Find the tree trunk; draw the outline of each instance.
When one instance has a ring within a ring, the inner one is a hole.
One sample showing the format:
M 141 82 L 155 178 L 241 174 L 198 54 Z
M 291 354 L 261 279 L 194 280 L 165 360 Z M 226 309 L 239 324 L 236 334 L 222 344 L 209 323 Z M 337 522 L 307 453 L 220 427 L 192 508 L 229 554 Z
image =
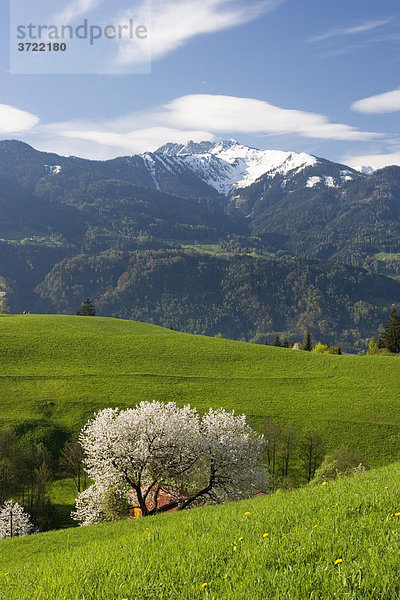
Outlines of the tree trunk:
M 215 471 L 214 466 L 215 465 L 211 464 L 210 469 L 210 476 L 208 485 L 204 488 L 185 501 L 177 510 L 184 510 L 197 499 L 211 491 L 214 485 L 215 481 Z

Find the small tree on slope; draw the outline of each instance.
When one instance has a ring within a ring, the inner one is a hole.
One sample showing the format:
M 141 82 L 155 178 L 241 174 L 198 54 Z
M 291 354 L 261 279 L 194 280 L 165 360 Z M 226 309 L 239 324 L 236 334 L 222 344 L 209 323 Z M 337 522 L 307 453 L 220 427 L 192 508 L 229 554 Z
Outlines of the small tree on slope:
M 86 426 L 81 433 L 80 440 L 86 456 L 85 465 L 89 476 L 94 482 L 93 486 L 78 496 L 74 518 L 84 524 L 104 519 L 103 500 L 108 489 L 121 497 L 127 497 L 132 491 L 144 516 L 158 512 L 157 502 L 151 510 L 146 502 L 160 486 L 182 486 L 189 492 L 189 496 L 180 502 L 179 508 L 186 508 L 195 502 L 216 502 L 231 498 L 248 497 L 266 487 L 266 473 L 259 465 L 263 438 L 254 433 L 247 424 L 244 416 L 237 416 L 222 410 L 209 410 L 201 419 L 196 410 L 186 406 L 180 409 L 175 403 L 143 402 L 135 408 L 122 411 L 118 409 L 106 409 L 100 412 Z
M 277 337 L 276 335 L 273 345 L 275 347 L 281 347 L 281 340 L 279 334 Z
M 77 493 L 81 492 L 82 481 L 83 483 L 83 487 L 86 487 L 86 475 L 83 466 L 84 455 L 82 447 L 79 441 L 78 434 L 74 434 L 66 443 L 64 446 L 60 456 L 59 465 L 64 475 L 73 479 L 77 488 Z
M 310 352 L 312 351 L 312 340 L 311 335 L 309 331 L 307 331 L 307 332 L 304 343 L 304 350 Z
M 24 510 L 22 506 L 11 501 L 9 501 L 4 504 L 0 510 L 0 539 L 16 537 L 27 535 L 32 531 L 33 527 L 30 521 L 30 517 Z
M 77 315 L 80 316 L 96 316 L 96 312 L 94 306 L 88 297 L 82 304 L 80 309 L 77 311 Z

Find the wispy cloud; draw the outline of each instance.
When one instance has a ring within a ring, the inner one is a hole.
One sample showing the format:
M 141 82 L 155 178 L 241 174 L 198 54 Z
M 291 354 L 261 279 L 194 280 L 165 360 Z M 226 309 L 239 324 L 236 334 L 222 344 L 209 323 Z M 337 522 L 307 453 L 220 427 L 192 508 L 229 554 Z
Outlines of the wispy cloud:
M 137 111 L 106 122 L 75 121 L 42 125 L 35 129 L 35 135 L 30 137 L 30 141 L 43 149 L 93 158 L 109 158 L 117 155 L 138 153 L 154 150 L 168 141 L 185 143 L 191 139 L 195 141 L 212 140 L 218 137 L 230 137 L 240 134 L 263 136 L 289 135 L 324 140 L 366 141 L 381 138 L 379 133 L 362 131 L 347 124 L 333 123 L 324 115 L 279 107 L 262 100 L 216 95 L 199 94 L 180 97 L 163 106 L 153 108 L 147 111 Z
M 358 168 L 362 166 L 369 166 L 375 169 L 379 169 L 387 166 L 391 166 L 395 165 L 400 166 L 400 149 L 395 152 L 376 154 L 369 154 L 353 156 L 347 156 L 343 158 L 343 161 L 350 166 L 354 168 Z
M 8 105 L 0 104 L 0 134 L 3 135 L 15 134 L 29 131 L 36 125 L 39 123 L 39 118 L 32 114 Z
M 151 39 L 153 60 L 157 60 L 181 47 L 191 39 L 197 36 L 212 33 L 247 23 L 277 8 L 287 0 L 260 0 L 256 1 L 226 0 L 167 0 L 153 0 L 152 7 Z M 125 65 L 140 63 L 143 59 L 141 45 L 126 39 L 121 41 L 116 64 Z M 141 8 L 136 9 L 136 14 L 145 14 L 148 9 L 148 2 L 144 0 Z M 128 15 L 124 14 L 125 20 Z
M 330 123 L 327 117 L 323 115 L 291 109 L 282 108 L 261 100 L 218 95 L 189 95 L 177 99 L 166 105 L 164 111 L 158 116 L 171 126 L 184 128 L 189 126 L 218 133 L 238 132 L 243 133 L 274 134 L 296 134 L 308 138 L 342 140 L 364 140 L 371 139 L 381 134 L 361 131 L 354 127 L 344 124 Z
M 59 23 L 69 23 L 90 11 L 96 8 L 102 4 L 105 0 L 73 0 L 67 4 L 67 5 L 62 11 L 56 14 L 54 18 L 54 22 Z
M 400 88 L 395 90 L 372 96 L 354 102 L 351 106 L 352 110 L 362 113 L 371 114 L 387 113 L 400 111 Z
M 369 21 L 350 26 L 344 27 L 337 27 L 330 30 L 320 35 L 314 37 L 309 40 L 311 42 L 319 42 L 327 40 L 344 36 L 352 36 L 360 34 L 377 30 L 390 23 L 394 19 L 390 18 L 384 18 L 386 19 L 381 19 Z
M 166 143 L 172 140 L 177 143 L 185 143 L 191 140 L 198 142 L 205 140 L 210 141 L 214 140 L 215 136 L 208 132 L 195 130 L 193 131 L 187 131 L 165 127 L 150 127 L 124 132 L 115 132 L 107 130 L 97 129 L 90 130 L 74 129 L 67 128 L 58 131 L 58 135 L 75 140 L 83 140 L 110 147 L 114 147 L 124 152 L 135 153 L 139 153 L 150 150 L 154 150 Z

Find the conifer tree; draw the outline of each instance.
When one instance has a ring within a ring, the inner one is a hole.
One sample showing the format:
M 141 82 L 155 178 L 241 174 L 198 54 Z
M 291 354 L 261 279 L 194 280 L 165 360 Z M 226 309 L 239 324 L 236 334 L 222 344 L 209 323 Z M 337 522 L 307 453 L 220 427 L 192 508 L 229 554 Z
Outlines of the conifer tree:
M 273 346 L 276 347 L 281 347 L 281 341 L 279 335 L 277 335 L 274 341 L 274 342 Z
M 304 343 L 304 350 L 310 352 L 312 351 L 312 340 L 311 335 L 309 331 L 307 331 L 307 332 Z
M 400 318 L 397 313 L 397 309 L 393 309 L 383 327 L 380 338 L 380 346 L 387 349 L 393 353 L 400 353 Z
M 96 312 L 94 306 L 88 297 L 84 302 L 82 302 L 81 308 L 77 311 L 77 315 L 80 316 L 96 316 Z
M 283 341 L 283 347 L 285 348 L 289 348 L 290 346 L 288 338 L 285 338 Z

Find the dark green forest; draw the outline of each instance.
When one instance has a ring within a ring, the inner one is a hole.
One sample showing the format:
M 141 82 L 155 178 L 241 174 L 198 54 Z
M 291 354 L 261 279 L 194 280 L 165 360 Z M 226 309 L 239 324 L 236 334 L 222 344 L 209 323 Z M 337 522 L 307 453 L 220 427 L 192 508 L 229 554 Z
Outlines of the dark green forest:
M 97 314 L 144 321 L 198 334 L 213 335 L 220 333 L 225 337 L 257 341 L 263 343 L 278 334 L 290 337 L 293 341 L 302 340 L 306 331 L 310 330 L 314 338 L 330 344 L 339 343 L 344 347 L 361 349 L 387 315 L 386 307 L 396 302 L 400 295 L 400 282 L 344 264 L 295 258 L 258 258 L 236 255 L 214 256 L 191 251 L 140 251 L 129 253 L 110 251 L 94 256 L 81 255 L 66 259 L 55 266 L 35 290 L 48 311 L 74 313 L 86 292 L 95 303 Z

